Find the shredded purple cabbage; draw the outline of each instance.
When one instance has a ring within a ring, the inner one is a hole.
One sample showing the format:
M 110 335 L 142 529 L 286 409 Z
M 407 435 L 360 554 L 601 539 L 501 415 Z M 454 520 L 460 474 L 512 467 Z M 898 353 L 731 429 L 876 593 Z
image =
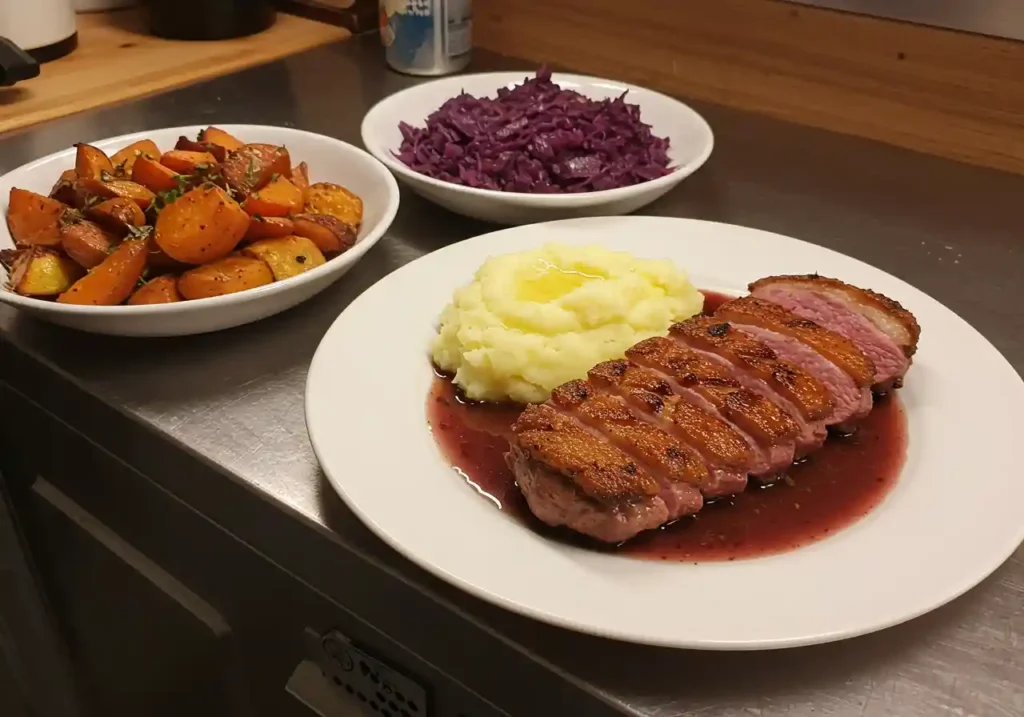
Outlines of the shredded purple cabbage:
M 657 137 L 641 119 L 639 106 L 625 102 L 626 93 L 615 99 L 593 100 L 551 82 L 551 71 L 543 66 L 536 75 L 511 89 L 501 88 L 496 99 L 474 97 L 464 92 L 447 101 L 427 118 L 425 129 L 400 122 L 403 141 L 395 156 L 416 172 L 441 180 L 470 187 L 512 192 L 539 193 L 575 193 L 612 189 L 641 183 L 669 174 L 668 139 Z

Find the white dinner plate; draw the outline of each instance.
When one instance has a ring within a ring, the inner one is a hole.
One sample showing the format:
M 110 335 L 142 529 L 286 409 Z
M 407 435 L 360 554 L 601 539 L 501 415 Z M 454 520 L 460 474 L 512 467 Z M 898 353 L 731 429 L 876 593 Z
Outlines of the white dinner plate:
M 839 253 L 791 238 L 738 226 L 670 218 L 625 217 L 574 220 L 508 229 L 454 244 L 421 258 L 387 276 L 355 300 L 330 327 L 312 361 L 306 389 L 306 418 L 312 444 L 328 479 L 350 508 L 388 544 L 437 576 L 499 606 L 566 628 L 639 643 L 703 649 L 766 649 L 832 641 L 878 630 L 914 618 L 959 596 L 993 572 L 1024 539 L 1024 485 L 1014 449 L 1024 424 L 1024 383 L 998 351 L 956 314 L 898 278 Z M 488 256 L 536 247 L 548 241 L 600 245 L 650 258 L 667 258 L 688 269 L 696 287 L 741 293 L 749 281 L 768 275 L 817 272 L 885 293 L 913 311 L 922 326 L 921 344 L 901 395 L 908 422 L 908 454 L 901 476 L 885 500 L 867 516 L 829 538 L 792 552 L 750 560 L 699 564 L 649 561 L 593 552 L 545 539 L 502 513 L 478 495 L 445 463 L 426 424 L 425 407 L 433 376 L 428 350 L 439 312 Z

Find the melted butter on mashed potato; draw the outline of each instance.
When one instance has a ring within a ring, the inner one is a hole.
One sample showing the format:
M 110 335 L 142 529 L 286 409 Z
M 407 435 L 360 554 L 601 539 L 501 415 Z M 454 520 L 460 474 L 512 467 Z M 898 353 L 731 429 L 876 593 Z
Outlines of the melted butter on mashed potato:
M 490 258 L 480 267 L 471 283 L 457 290 L 441 316 L 439 332 L 431 346 L 433 360 L 440 369 L 454 374 L 455 382 L 471 400 L 543 402 L 554 388 L 569 380 L 585 377 L 589 369 L 599 362 L 622 357 L 626 349 L 645 338 L 665 334 L 671 324 L 701 312 L 704 299 L 681 270 L 668 260 L 648 260 L 594 246 L 583 247 L 549 244 L 535 250 Z

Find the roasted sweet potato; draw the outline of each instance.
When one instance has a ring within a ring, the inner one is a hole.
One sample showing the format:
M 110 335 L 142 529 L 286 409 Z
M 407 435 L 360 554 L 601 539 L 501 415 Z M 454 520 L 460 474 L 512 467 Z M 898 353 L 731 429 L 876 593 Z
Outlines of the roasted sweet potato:
M 306 237 L 294 236 L 260 240 L 249 245 L 242 250 L 242 254 L 263 260 L 270 268 L 276 282 L 305 272 L 324 264 L 326 260 L 315 244 Z
M 19 252 L 14 261 L 8 285 L 16 293 L 26 296 L 43 297 L 56 296 L 67 290 L 83 273 L 83 269 L 69 259 L 52 249 L 35 246 Z
M 229 186 L 241 195 L 247 195 L 262 188 L 273 179 L 274 175 L 289 176 L 291 171 L 290 157 L 286 148 L 267 144 L 247 144 L 231 153 L 221 165 L 221 171 Z
M 324 214 L 336 217 L 356 229 L 361 225 L 363 210 L 362 200 L 356 195 L 343 187 L 330 183 L 322 182 L 311 185 L 306 195 L 306 212 L 314 214 Z
M 172 303 L 181 301 L 182 297 L 177 288 L 177 277 L 170 275 L 163 275 L 145 282 L 132 294 L 127 303 L 131 305 L 138 305 Z
M 216 158 L 217 162 L 221 162 L 225 160 L 228 154 L 228 150 L 224 147 L 210 142 L 195 141 L 181 135 L 177 141 L 174 149 L 195 152 L 203 152 L 211 154 Z
M 148 239 L 129 239 L 124 241 L 98 265 L 58 297 L 59 303 L 90 305 L 119 305 L 131 295 L 145 268 L 148 249 Z
M 232 152 L 243 147 L 244 143 L 227 132 L 216 127 L 211 126 L 200 132 L 198 139 L 199 143 L 211 143 L 222 147 L 228 152 Z
M 250 221 L 248 230 L 243 238 L 246 241 L 254 241 L 263 239 L 287 236 L 294 233 L 294 223 L 290 217 L 275 217 L 253 216 Z
M 190 300 L 214 297 L 246 290 L 271 283 L 274 277 L 269 267 L 264 261 L 252 257 L 233 255 L 208 264 L 191 269 L 182 274 L 178 281 L 178 290 L 183 297 Z
M 12 188 L 10 192 L 7 219 L 8 228 L 16 244 L 21 245 L 55 246 L 60 243 L 59 221 L 68 207 L 59 201 L 19 188 Z
M 250 194 L 245 200 L 242 205 L 246 212 L 253 216 L 259 215 L 266 217 L 282 217 L 302 211 L 304 202 L 303 192 L 288 179 L 282 176 L 278 176 L 261 189 Z
M 83 208 L 88 207 L 103 200 L 118 197 L 130 198 L 143 210 L 147 209 L 155 197 L 154 193 L 146 187 L 136 182 L 127 180 L 118 180 L 104 181 L 79 177 L 75 183 L 76 205 Z
M 292 168 L 291 180 L 303 193 L 304 201 L 309 189 L 310 183 L 308 171 L 308 166 L 306 162 L 301 162 L 300 164 Z
M 182 150 L 171 150 L 162 155 L 160 163 L 179 174 L 193 174 L 201 169 L 205 169 L 216 164 L 217 160 L 215 156 L 208 152 L 198 152 Z
M 80 143 L 77 146 L 75 168 L 76 174 L 81 178 L 101 179 L 104 173 L 113 176 L 114 166 L 109 157 L 101 150 L 91 145 Z
M 151 140 L 146 139 L 137 141 L 123 148 L 111 156 L 110 160 L 114 167 L 114 172 L 119 178 L 131 178 L 134 165 L 139 157 L 145 156 L 153 160 L 159 160 L 161 153 L 158 146 Z
M 118 243 L 118 237 L 95 223 L 78 216 L 67 213 L 61 223 L 61 246 L 69 257 L 80 266 L 86 269 L 91 269 L 102 263 Z
M 308 238 L 313 241 L 323 254 L 330 255 L 341 253 L 352 247 L 356 242 L 357 234 L 354 228 L 337 218 L 329 215 L 307 214 L 293 216 L 293 230 L 296 235 Z
M 106 229 L 115 233 L 119 236 L 123 236 L 129 231 L 129 227 L 138 227 L 145 224 L 145 214 L 134 200 L 123 197 L 117 197 L 100 202 L 85 209 L 84 213 L 91 219 Z
M 50 198 L 54 199 L 68 205 L 73 205 L 75 201 L 74 185 L 77 175 L 74 169 L 64 170 L 52 188 L 49 194 Z
M 133 181 L 156 193 L 170 191 L 178 188 L 178 173 L 157 161 L 146 156 L 140 156 L 134 164 L 131 175 Z
M 248 230 L 250 219 L 243 209 L 219 187 L 207 185 L 189 191 L 159 213 L 155 227 L 155 242 L 169 257 L 190 264 L 201 264 L 217 260 L 231 253 Z

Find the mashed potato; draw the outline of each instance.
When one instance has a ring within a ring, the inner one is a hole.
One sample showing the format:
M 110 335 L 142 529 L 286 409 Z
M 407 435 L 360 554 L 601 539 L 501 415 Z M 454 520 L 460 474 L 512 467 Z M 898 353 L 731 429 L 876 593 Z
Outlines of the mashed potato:
M 456 382 L 470 399 L 498 401 L 541 402 L 547 399 L 552 389 L 569 380 L 585 377 L 589 369 L 598 362 L 621 357 L 627 348 L 645 338 L 664 334 L 672 323 L 700 313 L 704 299 L 680 269 L 667 260 L 646 260 L 595 246 L 583 247 L 549 244 L 537 250 L 494 257 L 483 263 L 471 283 L 459 289 L 441 315 L 439 332 L 431 346 L 433 361 L 443 370 L 454 373 Z

